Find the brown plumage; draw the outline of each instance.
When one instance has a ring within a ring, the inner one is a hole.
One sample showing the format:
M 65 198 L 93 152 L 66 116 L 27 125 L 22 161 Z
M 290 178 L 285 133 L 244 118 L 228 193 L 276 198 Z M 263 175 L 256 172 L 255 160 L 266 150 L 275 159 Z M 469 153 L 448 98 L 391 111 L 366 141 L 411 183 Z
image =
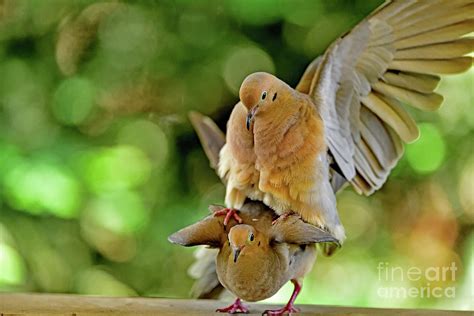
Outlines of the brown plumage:
M 323 55 L 310 64 L 295 90 L 271 74 L 255 73 L 248 76 L 243 82 L 239 92 L 240 102 L 235 106 L 228 123 L 226 142 L 220 153 L 218 173 L 227 182 L 226 207 L 239 210 L 246 198 L 262 201 L 279 214 L 295 212 L 308 222 L 326 229 L 342 242 L 346 236 L 337 214 L 334 189 L 341 185 L 341 176 L 354 187 L 357 192 L 368 195 L 380 188 L 403 153 L 403 142 L 415 141 L 419 134 L 416 124 L 404 108 L 402 102 L 423 110 L 433 111 L 439 107 L 444 98 L 433 91 L 441 78 L 436 75 L 458 73 L 471 68 L 472 58 L 465 55 L 473 51 L 474 39 L 462 35 L 474 31 L 474 0 L 444 1 L 388 1 L 341 38 L 335 41 Z
M 262 201 L 280 214 L 295 211 L 307 222 L 329 228 L 339 240 L 343 240 L 344 234 L 335 209 L 335 200 L 329 180 L 326 157 L 327 147 L 324 140 L 323 123 L 310 98 L 306 95 L 294 90 L 274 76 L 264 73 L 257 73 L 249 76 L 243 83 L 240 92 L 242 103 L 236 106 L 229 121 L 227 137 L 227 143 L 223 148 L 220 155 L 219 172 L 220 176 L 227 179 L 226 203 L 228 207 L 239 209 L 247 197 Z M 245 128 L 246 120 L 249 115 L 249 129 Z
M 315 243 L 337 243 L 336 239 L 323 230 L 304 222 L 297 215 L 291 215 L 284 221 L 280 221 L 272 226 L 272 221 L 278 216 L 262 203 L 246 203 L 239 213 L 243 221 L 240 225 L 232 218 L 227 225 L 223 225 L 223 218 L 212 215 L 208 216 L 202 220 L 179 231 L 169 237 L 170 242 L 186 246 L 205 245 L 219 249 L 216 259 L 216 269 L 219 280 L 224 287 L 241 299 L 252 302 L 265 299 L 272 296 L 286 283 L 290 280 L 294 282 L 299 292 L 300 286 L 298 282 L 312 267 L 316 257 Z M 222 207 L 213 206 L 210 211 L 216 211 Z M 292 299 L 290 309 L 296 297 L 297 292 Z
M 313 61 L 308 67 L 294 90 L 276 77 L 262 73 L 252 74 L 244 82 L 240 91 L 240 101 L 234 108 L 228 123 L 225 146 L 222 134 L 210 119 L 194 114 L 192 120 L 211 163 L 227 186 L 226 207 L 238 208 L 249 198 L 262 201 L 280 214 L 287 211 L 294 211 L 311 223 L 322 226 L 342 242 L 344 238 L 344 231 L 338 219 L 334 194 L 347 182 L 360 194 L 369 195 L 381 187 L 403 153 L 403 143 L 415 141 L 419 135 L 417 125 L 405 109 L 405 105 L 428 111 L 436 110 L 442 103 L 442 96 L 434 92 L 440 80 L 440 75 L 460 73 L 472 67 L 472 57 L 465 56 L 473 51 L 474 38 L 464 36 L 474 31 L 474 0 L 430 1 L 403 0 L 386 2 L 344 36 L 333 43 L 324 54 Z M 204 293 L 209 282 L 201 282 L 199 289 Z M 212 276 L 213 267 L 209 266 L 206 276 Z M 328 254 L 334 247 L 326 247 Z M 315 181 L 312 186 L 307 181 Z

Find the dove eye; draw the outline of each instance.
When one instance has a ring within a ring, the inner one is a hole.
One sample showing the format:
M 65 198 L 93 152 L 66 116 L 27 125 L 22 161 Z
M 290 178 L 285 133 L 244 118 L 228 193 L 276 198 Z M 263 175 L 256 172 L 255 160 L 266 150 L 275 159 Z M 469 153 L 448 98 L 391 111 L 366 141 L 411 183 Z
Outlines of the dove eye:
M 254 240 L 254 235 L 252 232 L 249 236 L 249 240 L 252 241 Z
M 267 94 L 267 93 L 265 90 L 262 94 L 261 99 L 264 100 L 266 98 Z

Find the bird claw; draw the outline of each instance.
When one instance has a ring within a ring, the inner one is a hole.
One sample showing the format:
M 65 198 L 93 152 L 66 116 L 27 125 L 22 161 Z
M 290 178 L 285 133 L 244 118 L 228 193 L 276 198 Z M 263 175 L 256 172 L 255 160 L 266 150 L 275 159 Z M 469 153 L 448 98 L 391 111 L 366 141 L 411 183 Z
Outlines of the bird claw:
M 287 212 L 286 212 L 279 216 L 279 217 L 272 221 L 272 225 L 275 225 L 277 222 L 282 221 L 289 217 L 289 216 L 295 214 L 291 211 Z
M 296 313 L 300 310 L 294 306 L 294 301 L 295 303 L 296 298 L 301 290 L 301 286 L 297 280 L 296 279 L 292 279 L 291 281 L 294 285 L 294 289 L 289 301 L 288 302 L 283 308 L 275 310 L 265 310 L 262 315 L 277 316 L 287 314 L 291 315 L 292 313 Z
M 238 210 L 230 208 L 225 208 L 218 211 L 214 212 L 214 216 L 225 216 L 223 224 L 224 224 L 225 227 L 229 222 L 231 218 L 234 218 L 239 224 L 243 221 L 241 217 L 237 214 Z
M 216 309 L 216 312 L 233 314 L 238 313 L 249 313 L 249 311 L 247 307 L 243 304 L 239 298 L 237 298 L 234 303 L 226 307 L 222 308 Z
M 275 316 L 279 316 L 287 314 L 291 315 L 292 313 L 296 313 L 300 311 L 298 307 L 297 309 L 294 305 L 290 304 L 292 305 L 287 305 L 280 309 L 274 310 L 265 310 L 262 315 Z

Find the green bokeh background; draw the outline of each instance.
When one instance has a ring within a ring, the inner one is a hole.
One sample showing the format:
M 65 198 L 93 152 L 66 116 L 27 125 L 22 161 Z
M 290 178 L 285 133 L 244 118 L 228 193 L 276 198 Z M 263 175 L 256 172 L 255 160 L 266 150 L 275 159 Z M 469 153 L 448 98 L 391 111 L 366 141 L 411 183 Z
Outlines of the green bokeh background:
M 322 53 L 329 43 L 346 31 L 380 4 L 380 0 L 341 1 L 319 0 L 136 1 L 108 2 L 82 0 L 0 0 L 0 291 L 55 292 L 118 296 L 188 297 L 192 281 L 185 272 L 193 260 L 192 250 L 170 245 L 166 239 L 169 234 L 205 216 L 208 203 L 222 203 L 225 189 L 212 171 L 185 114 L 194 109 L 210 116 L 223 128 L 233 105 L 237 102 L 239 85 L 246 75 L 255 71 L 269 71 L 294 86 L 310 61 Z M 445 96 L 444 106 L 433 114 L 410 111 L 420 123 L 421 138 L 406 147 L 406 154 L 381 190 L 369 198 L 359 196 L 349 188 L 338 196 L 339 209 L 349 237 L 343 249 L 332 258 L 320 258 L 305 282 L 299 303 L 369 306 L 388 306 L 473 309 L 474 237 L 473 69 L 466 73 L 445 78 L 437 90 Z M 415 282 L 400 279 L 390 280 L 380 277 L 377 267 L 382 263 L 407 269 L 449 266 L 453 261 L 458 269 L 453 280 L 431 282 L 425 278 Z M 388 287 L 423 287 L 427 286 L 456 287 L 455 298 L 383 298 L 378 289 Z M 285 302 L 292 290 L 288 284 L 270 302 Z

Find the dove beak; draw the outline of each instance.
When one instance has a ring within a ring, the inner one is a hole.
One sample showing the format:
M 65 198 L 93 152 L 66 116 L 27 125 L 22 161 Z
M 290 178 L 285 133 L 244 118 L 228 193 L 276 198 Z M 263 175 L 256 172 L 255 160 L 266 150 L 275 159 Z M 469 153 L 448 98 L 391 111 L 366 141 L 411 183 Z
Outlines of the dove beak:
M 233 260 L 235 264 L 241 252 L 243 247 L 238 247 L 240 248 L 233 248 Z
M 247 130 L 250 130 L 251 124 L 254 118 L 259 106 L 257 105 L 252 108 L 252 109 L 248 111 L 248 114 L 246 120 L 246 126 Z

